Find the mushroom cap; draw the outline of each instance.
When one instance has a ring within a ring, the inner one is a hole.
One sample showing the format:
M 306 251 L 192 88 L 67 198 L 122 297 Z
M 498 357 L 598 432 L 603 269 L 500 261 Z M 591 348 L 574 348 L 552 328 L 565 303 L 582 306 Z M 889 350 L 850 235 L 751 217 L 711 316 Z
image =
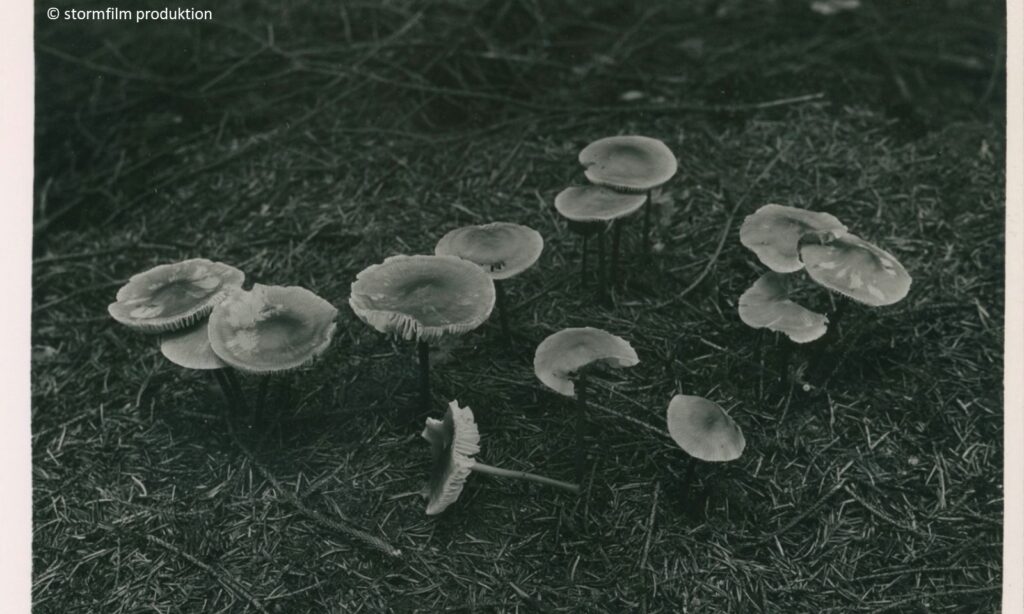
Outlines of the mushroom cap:
M 903 299 L 908 293 L 912 279 L 897 259 L 887 252 L 853 234 L 849 233 L 826 245 L 808 244 L 801 247 L 801 255 L 811 278 L 822 286 L 870 306 L 881 306 L 893 304 Z
M 443 419 L 427 418 L 421 436 L 430 443 L 433 460 L 427 484 L 423 491 L 427 503 L 426 514 L 431 515 L 439 514 L 458 499 L 476 461 L 472 457 L 480 451 L 480 436 L 470 407 L 461 408 L 457 401 L 451 401 Z
M 746 217 L 740 229 L 740 239 L 742 244 L 755 253 L 761 262 L 774 271 L 782 273 L 788 273 L 800 270 L 804 265 L 800 258 L 800 243 L 802 238 L 808 235 L 815 236 L 826 243 L 846 234 L 848 228 L 831 214 L 774 204 L 768 204 L 761 207 L 754 213 Z
M 266 374 L 289 371 L 308 364 L 328 347 L 336 330 L 335 319 L 338 313 L 335 307 L 309 290 L 299 287 L 268 286 L 256 284 L 250 292 L 239 290 L 232 293 L 212 311 L 209 322 L 209 338 L 213 351 L 227 364 L 243 372 L 257 374 Z
M 667 421 L 669 433 L 674 441 L 688 454 L 700 460 L 712 462 L 721 462 L 734 460 L 740 457 L 745 447 L 745 437 L 736 422 L 718 405 L 700 396 L 677 395 L 672 398 L 667 410 Z
M 576 394 L 572 374 L 594 363 L 602 363 L 615 368 L 633 367 L 640 362 L 635 351 L 627 341 L 606 331 L 590 327 L 564 329 L 547 337 L 537 347 L 534 360 L 535 374 L 542 383 L 560 394 L 571 397 Z
M 604 222 L 627 216 L 639 210 L 646 201 L 646 194 L 621 193 L 601 186 L 591 185 L 589 186 L 573 186 L 565 189 L 557 195 L 554 202 L 556 210 L 569 221 L 583 223 Z
M 597 185 L 604 186 L 623 192 L 646 192 L 664 184 L 674 176 L 678 167 L 677 160 L 669 148 L 660 140 L 643 136 L 615 136 L 599 139 L 586 146 L 579 154 L 579 161 L 586 169 L 585 174 L 588 180 Z
M 738 309 L 741 320 L 751 328 L 764 328 L 785 334 L 795 343 L 806 343 L 819 338 L 827 331 L 827 317 L 806 308 L 789 299 L 789 278 L 784 274 L 768 271 L 740 296 Z
M 350 306 L 359 318 L 380 332 L 392 334 L 407 340 L 414 339 L 433 342 L 447 335 L 457 335 L 473 330 L 487 320 L 495 303 L 495 288 L 492 279 L 478 265 L 454 256 L 423 255 L 409 256 L 391 256 L 380 264 L 372 265 L 360 272 L 351 286 Z
M 117 321 L 135 330 L 145 333 L 154 334 L 184 329 L 189 327 L 208 315 L 215 305 L 221 301 L 229 291 L 241 287 L 245 275 L 239 270 L 224 263 L 198 258 L 176 263 L 160 265 L 133 276 L 117 292 L 116 301 L 108 306 L 108 312 Z
M 457 228 L 447 233 L 440 239 L 435 248 L 435 255 L 449 255 L 459 257 L 474 263 L 483 268 L 492 279 L 498 280 L 512 277 L 529 268 L 535 263 L 543 251 L 544 241 L 538 232 L 526 226 L 505 222 L 495 222 L 487 224 Z
M 213 350 L 210 341 L 208 331 L 208 321 L 204 321 L 194 328 L 176 332 L 162 338 L 160 342 L 161 353 L 171 362 L 184 368 L 198 370 L 210 370 L 223 368 L 228 365 L 219 358 Z

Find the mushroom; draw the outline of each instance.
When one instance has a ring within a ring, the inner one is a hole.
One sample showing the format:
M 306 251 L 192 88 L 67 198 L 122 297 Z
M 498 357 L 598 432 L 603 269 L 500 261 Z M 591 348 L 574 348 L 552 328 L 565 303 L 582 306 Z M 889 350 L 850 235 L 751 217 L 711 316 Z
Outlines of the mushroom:
M 134 330 L 149 334 L 165 333 L 190 327 L 205 318 L 229 291 L 241 287 L 244 280 L 244 274 L 239 270 L 223 263 L 197 258 L 171 264 L 160 265 L 133 276 L 117 292 L 116 301 L 108 306 L 108 312 L 116 320 Z
M 250 291 L 235 290 L 212 311 L 209 322 L 209 339 L 212 350 L 224 363 L 244 373 L 269 376 L 286 373 L 308 365 L 330 345 L 336 329 L 337 308 L 308 289 L 294 286 L 271 286 L 256 283 Z M 268 379 L 261 381 L 257 412 L 261 411 Z M 241 403 L 241 388 L 235 383 Z M 283 380 L 280 386 L 285 387 L 287 382 Z M 227 376 L 234 378 L 229 370 Z
M 876 307 L 890 305 L 900 301 L 908 294 L 912 279 L 902 265 L 889 253 L 851 233 L 848 233 L 827 244 L 805 244 L 800 247 L 800 254 L 810 277 L 820 285 L 867 305 Z
M 420 371 L 420 409 L 425 414 L 430 408 L 429 363 L 429 344 L 449 335 L 460 335 L 479 327 L 489 317 L 497 297 L 492 278 L 475 264 L 454 256 L 422 255 L 410 256 L 400 255 L 390 257 L 361 271 L 351 286 L 350 306 L 357 317 L 380 332 L 417 342 Z
M 828 243 L 846 234 L 847 228 L 836 218 L 829 214 L 775 204 L 768 204 L 761 207 L 754 213 L 746 217 L 740 229 L 740 239 L 742 244 L 755 253 L 761 262 L 774 271 L 781 273 L 791 273 L 801 269 L 805 266 L 800 257 L 800 242 L 806 237 L 815 238 L 820 242 Z
M 745 438 L 740 428 L 730 416 L 716 403 L 699 396 L 675 395 L 670 402 L 667 409 L 667 425 L 670 436 L 690 457 L 683 484 L 683 491 L 687 490 L 693 474 L 696 459 L 708 462 L 725 462 L 734 460 L 740 457 L 745 447 Z
M 606 295 L 606 289 L 604 258 L 604 225 L 633 214 L 644 205 L 646 198 L 643 194 L 624 193 L 598 186 L 574 186 L 565 189 L 557 195 L 554 202 L 556 210 L 569 221 L 569 229 L 582 236 L 581 280 L 585 281 L 588 237 L 593 234 L 598 234 L 598 264 L 599 290 L 602 297 Z M 613 250 L 616 255 L 619 235 L 617 230 L 613 237 Z M 612 275 L 614 280 L 618 256 L 614 256 L 612 267 Z
M 480 435 L 470 407 L 460 407 L 457 401 L 451 401 L 442 420 L 427 418 L 421 436 L 430 443 L 433 460 L 428 481 L 422 493 L 427 500 L 426 514 L 431 515 L 439 514 L 458 499 L 471 472 L 478 472 L 497 476 L 521 479 L 562 489 L 576 494 L 580 493 L 580 486 L 530 473 L 505 469 L 482 463 L 473 458 L 480 450 Z
M 828 317 L 810 310 L 789 299 L 789 278 L 782 274 L 768 271 L 740 296 L 738 309 L 741 320 L 751 328 L 766 328 L 772 331 L 783 333 L 796 343 L 808 343 L 824 335 L 827 329 Z
M 670 149 L 660 140 L 643 136 L 614 136 L 600 139 L 589 144 L 579 154 L 579 163 L 585 167 L 586 178 L 594 184 L 607 187 L 620 192 L 645 194 L 648 205 L 645 209 L 642 234 L 643 253 L 647 258 L 650 248 L 649 239 L 652 202 L 652 191 L 668 182 L 677 173 L 678 163 Z M 613 253 L 613 264 L 618 260 L 618 223 L 616 226 Z
M 587 380 L 589 372 L 603 365 L 614 368 L 632 367 L 640 362 L 635 351 L 627 341 L 606 331 L 590 327 L 564 329 L 549 336 L 537 347 L 534 360 L 535 374 L 542 383 L 561 395 L 577 398 L 575 431 L 576 451 L 576 480 L 581 481 L 584 472 L 585 456 L 583 444 L 583 430 L 586 410 Z
M 171 333 L 161 338 L 160 345 L 161 353 L 171 362 L 186 369 L 206 371 L 211 374 L 220 387 L 228 403 L 233 406 L 245 405 L 243 392 L 237 379 L 226 363 L 217 356 L 209 342 L 208 320 L 192 328 Z
M 496 293 L 496 300 L 502 332 L 506 344 L 512 344 L 508 322 L 505 292 L 503 281 L 516 275 L 531 267 L 539 259 L 545 243 L 538 232 L 526 226 L 504 222 L 494 222 L 488 224 L 458 228 L 447 233 L 440 239 L 435 248 L 435 254 L 456 256 L 477 264 L 485 270 L 494 282 Z

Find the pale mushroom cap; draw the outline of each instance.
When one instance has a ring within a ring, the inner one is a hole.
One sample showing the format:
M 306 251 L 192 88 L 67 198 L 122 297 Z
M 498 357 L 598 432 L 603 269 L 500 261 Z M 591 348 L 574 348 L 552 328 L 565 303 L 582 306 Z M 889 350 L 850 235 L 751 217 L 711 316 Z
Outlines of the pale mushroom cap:
M 459 406 L 457 401 L 451 401 L 442 421 L 427 417 L 425 428 L 420 435 L 430 443 L 433 460 L 428 481 L 423 493 L 427 500 L 426 514 L 431 515 L 439 514 L 458 499 L 475 463 L 472 457 L 480 451 L 480 436 L 471 410 L 467 407 L 463 408 Z
M 712 462 L 722 462 L 734 460 L 740 457 L 745 447 L 745 439 L 741 430 L 732 418 L 718 405 L 702 397 L 683 395 L 675 395 L 667 408 L 667 422 L 670 436 L 688 454 L 700 460 Z
M 889 253 L 853 234 L 847 234 L 827 245 L 806 244 L 801 249 L 801 254 L 811 278 L 823 286 L 869 306 L 881 306 L 893 304 L 903 299 L 908 293 L 912 280 L 902 265 Z
M 646 195 L 617 192 L 608 188 L 595 185 L 589 186 L 575 186 L 564 189 L 556 197 L 554 202 L 556 210 L 568 220 L 583 223 L 608 221 L 631 215 L 642 207 L 646 200 Z
M 836 218 L 830 214 L 774 204 L 767 204 L 745 218 L 740 230 L 741 243 L 756 254 L 760 261 L 774 271 L 782 273 L 788 273 L 800 270 L 804 265 L 800 258 L 800 241 L 805 236 L 814 236 L 826 242 L 845 235 L 848 229 Z
M 504 222 L 494 222 L 487 224 L 457 228 L 444 235 L 435 247 L 435 254 L 456 256 L 477 264 L 493 279 L 497 280 L 510 278 L 531 267 L 538 259 L 543 251 L 544 241 L 538 232 L 526 226 Z
M 231 294 L 211 312 L 209 323 L 209 338 L 214 352 L 227 364 L 243 372 L 261 374 L 289 371 L 308 364 L 328 347 L 336 329 L 335 319 L 338 312 L 330 303 L 305 288 L 295 287 L 267 286 L 256 284 L 250 292 L 239 290 Z
M 133 276 L 118 291 L 115 302 L 108 306 L 108 312 L 117 321 L 137 331 L 152 334 L 184 329 L 189 327 L 208 315 L 215 305 L 223 299 L 229 291 L 241 287 L 245 275 L 239 270 L 223 263 L 197 258 L 171 264 L 160 265 Z
M 184 331 L 177 331 L 161 339 L 160 344 L 161 353 L 171 362 L 184 368 L 198 370 L 210 370 L 223 368 L 228 365 L 220 359 L 212 349 L 208 333 L 208 320 L 195 327 Z
M 359 318 L 380 332 L 392 334 L 407 340 L 435 341 L 446 335 L 462 334 L 478 327 L 489 317 L 495 302 L 495 288 L 492 279 L 478 265 L 454 256 L 401 256 L 388 257 L 382 264 L 373 265 L 360 272 L 351 286 L 350 306 Z
M 767 328 L 772 331 L 784 333 L 793 341 L 799 343 L 806 343 L 822 337 L 827 330 L 827 317 L 806 308 L 789 299 L 789 281 L 786 275 L 769 271 L 764 274 L 748 289 L 739 298 L 739 316 L 744 323 L 753 328 Z
M 560 394 L 571 397 L 575 395 L 575 388 L 572 378 L 575 373 L 586 366 L 599 362 L 615 368 L 632 367 L 639 363 L 638 356 L 630 344 L 620 337 L 599 329 L 589 327 L 564 329 L 549 336 L 540 343 L 536 350 L 534 361 L 535 374 L 542 383 Z
M 645 192 L 662 185 L 671 179 L 677 171 L 678 166 L 676 158 L 668 147 L 660 140 L 643 136 L 614 136 L 600 139 L 586 146 L 579 154 L 579 162 L 586 168 L 585 172 L 587 179 L 596 185 L 605 186 L 622 192 Z

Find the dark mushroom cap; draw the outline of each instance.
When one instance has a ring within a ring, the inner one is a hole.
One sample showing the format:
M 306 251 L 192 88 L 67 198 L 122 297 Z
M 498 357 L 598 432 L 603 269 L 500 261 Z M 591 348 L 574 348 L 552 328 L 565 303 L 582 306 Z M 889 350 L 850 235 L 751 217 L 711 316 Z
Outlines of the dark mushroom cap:
M 677 160 L 668 147 L 661 141 L 653 138 L 641 136 L 614 136 L 600 139 L 586 146 L 579 154 L 579 162 L 586 168 L 585 172 L 587 179 L 596 185 L 608 187 L 618 191 L 643 193 L 662 185 L 672 178 L 678 169 Z
M 676 395 L 670 402 L 667 412 L 668 430 L 673 440 L 688 454 L 700 460 L 714 462 L 721 462 L 734 460 L 740 457 L 745 447 L 745 439 L 741 430 L 731 417 L 718 405 L 704 398 L 696 396 Z
M 531 267 L 543 252 L 544 240 L 538 232 L 526 226 L 504 222 L 494 222 L 487 224 L 457 228 L 444 235 L 435 247 L 435 254 L 456 256 L 477 264 L 495 280 L 510 278 Z
M 573 377 L 575 373 L 594 363 L 600 363 L 616 368 L 632 367 L 639 363 L 638 356 L 630 344 L 622 338 L 602 330 L 590 327 L 564 329 L 547 337 L 537 347 L 534 360 L 535 374 L 542 383 L 560 394 L 571 397 L 575 395 Z
M 177 331 L 162 338 L 160 342 L 161 353 L 171 362 L 184 368 L 198 370 L 210 370 L 223 368 L 228 365 L 219 358 L 213 350 L 208 336 L 208 321 L 204 321 L 196 327 L 182 331 Z
M 819 338 L 827 331 L 827 317 L 806 308 L 789 299 L 789 280 L 786 275 L 768 271 L 740 296 L 738 309 L 741 320 L 751 328 L 767 328 L 772 331 L 784 333 L 793 341 L 799 343 L 806 343 Z
M 430 443 L 433 459 L 427 485 L 422 492 L 427 500 L 426 514 L 431 515 L 439 514 L 458 499 L 475 463 L 473 456 L 480 451 L 480 436 L 471 410 L 467 407 L 463 408 L 459 406 L 457 401 L 451 401 L 442 421 L 427 417 L 425 428 L 420 435 Z
M 745 218 L 740 230 L 741 243 L 756 254 L 760 261 L 774 271 L 782 273 L 796 272 L 805 266 L 800 257 L 800 241 L 806 236 L 812 236 L 826 243 L 846 234 L 847 228 L 836 218 L 830 214 L 774 204 L 767 204 Z
M 226 296 L 227 292 L 241 287 L 245 275 L 239 270 L 223 263 L 198 258 L 171 264 L 160 265 L 131 277 L 125 286 L 120 288 L 116 296 L 116 302 L 108 305 L 108 311 L 115 320 L 135 330 L 145 333 L 154 334 L 184 329 L 189 327 L 207 316 L 216 304 Z
M 338 312 L 330 303 L 305 288 L 295 287 L 268 286 L 257 284 L 248 292 L 239 290 L 232 293 L 213 310 L 209 322 L 209 336 L 211 345 L 216 355 L 229 365 L 243 372 L 257 374 L 266 374 L 289 371 L 306 365 L 328 348 L 336 329 L 335 319 Z
M 572 222 L 588 223 L 605 222 L 627 216 L 639 210 L 646 201 L 646 196 L 642 194 L 621 193 L 601 186 L 592 185 L 590 186 L 575 186 L 564 189 L 556 197 L 554 202 L 556 210 L 564 217 Z
M 437 341 L 446 335 L 457 335 L 473 330 L 487 320 L 495 303 L 495 288 L 492 279 L 476 264 L 454 256 L 401 256 L 388 257 L 382 264 L 373 265 L 360 272 L 351 286 L 350 306 L 359 318 L 380 332 L 392 334 L 407 340 Z
M 822 286 L 870 306 L 881 306 L 893 304 L 903 299 L 908 293 L 912 280 L 902 265 L 889 253 L 855 235 L 849 233 L 826 245 L 808 244 L 801 247 L 801 255 L 811 278 Z

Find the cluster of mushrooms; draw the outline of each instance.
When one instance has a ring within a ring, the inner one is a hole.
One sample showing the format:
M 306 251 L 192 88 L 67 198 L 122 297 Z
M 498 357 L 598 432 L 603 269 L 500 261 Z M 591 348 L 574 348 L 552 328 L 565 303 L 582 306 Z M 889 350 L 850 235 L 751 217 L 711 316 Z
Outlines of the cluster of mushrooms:
M 244 289 L 244 274 L 234 267 L 202 258 L 156 267 L 131 278 L 108 309 L 114 319 L 139 332 L 160 335 L 160 351 L 172 362 L 184 368 L 212 371 L 230 404 L 245 408 L 246 398 L 235 372 L 265 376 L 309 366 L 329 345 L 336 329 L 337 308 L 305 288 L 258 285 Z M 466 334 L 482 326 L 497 306 L 504 343 L 513 344 L 504 284 L 536 263 L 545 246 L 541 234 L 525 226 L 504 221 L 455 229 L 442 236 L 431 255 L 394 255 L 361 271 L 351 285 L 348 303 L 355 316 L 374 329 L 392 337 L 416 343 L 419 362 L 419 416 L 431 412 L 430 347 L 443 339 Z M 809 341 L 824 332 L 825 318 L 786 299 L 785 275 L 805 266 L 814 281 L 868 304 L 886 304 L 906 294 L 910 279 L 892 256 L 852 235 L 832 216 L 770 204 L 745 220 L 740 238 L 771 270 L 740 298 L 740 317 L 749 325 L 784 332 L 796 341 Z M 424 493 L 427 514 L 438 514 L 457 500 L 471 472 L 523 479 L 578 494 L 587 459 L 582 436 L 592 378 L 602 370 L 635 367 L 640 359 L 627 340 L 598 328 L 565 328 L 547 337 L 535 348 L 534 374 L 546 388 L 574 400 L 576 436 L 575 483 L 494 467 L 474 459 L 480 452 L 480 435 L 471 409 L 451 400 L 442 419 L 427 418 L 422 437 L 429 443 L 433 460 Z M 555 208 L 582 237 L 581 274 L 586 281 L 587 240 L 597 236 L 599 295 L 607 296 L 606 277 L 617 278 L 622 225 L 629 216 L 645 210 L 640 244 L 646 257 L 649 242 L 652 193 L 675 175 L 678 163 L 669 148 L 659 140 L 638 136 L 618 136 L 596 140 L 581 151 L 579 160 L 591 185 L 568 187 L 555 198 Z M 666 416 L 668 435 L 691 457 L 686 482 L 692 473 L 694 459 L 720 463 L 738 458 L 746 445 L 742 430 L 720 406 L 702 397 L 675 395 L 669 403 Z M 612 230 L 611 273 L 605 272 L 604 235 Z

